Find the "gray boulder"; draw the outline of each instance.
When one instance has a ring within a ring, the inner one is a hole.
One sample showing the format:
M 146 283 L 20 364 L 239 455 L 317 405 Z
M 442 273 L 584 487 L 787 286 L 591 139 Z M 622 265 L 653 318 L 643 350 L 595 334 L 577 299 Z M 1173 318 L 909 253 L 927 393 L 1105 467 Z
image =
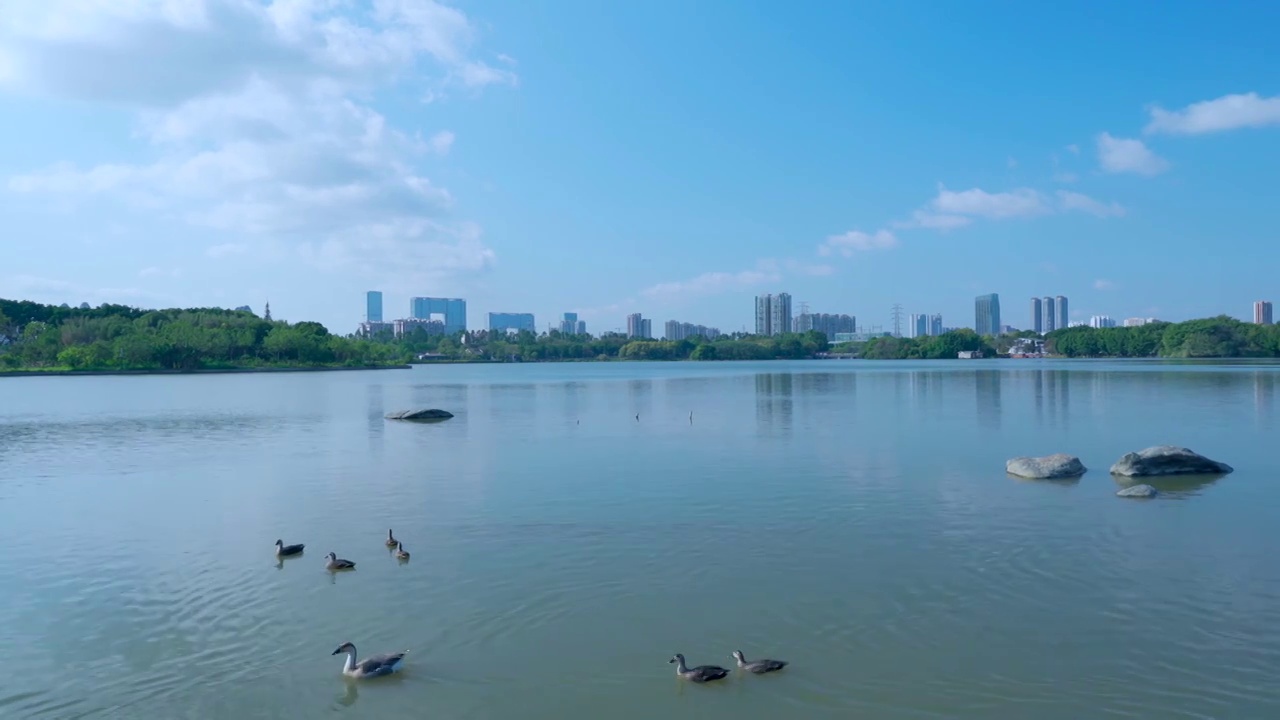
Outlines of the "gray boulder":
M 393 412 L 388 414 L 385 418 L 393 420 L 420 421 L 426 422 L 433 421 L 441 421 L 454 417 L 451 413 L 438 409 L 421 409 Z
M 1144 484 L 1140 484 L 1124 488 L 1116 492 L 1116 496 L 1123 497 L 1150 498 L 1157 495 L 1157 490 L 1150 485 Z
M 1017 477 L 1032 479 L 1048 479 L 1073 478 L 1084 474 L 1087 470 L 1078 457 L 1061 453 L 1040 457 L 1018 457 L 1008 460 L 1006 464 L 1006 472 Z
M 1215 475 L 1233 472 L 1233 468 L 1226 464 L 1209 459 L 1186 448 L 1173 446 L 1154 446 L 1136 453 L 1128 453 L 1121 457 L 1110 469 L 1111 474 L 1131 477 L 1136 476 L 1193 475 Z

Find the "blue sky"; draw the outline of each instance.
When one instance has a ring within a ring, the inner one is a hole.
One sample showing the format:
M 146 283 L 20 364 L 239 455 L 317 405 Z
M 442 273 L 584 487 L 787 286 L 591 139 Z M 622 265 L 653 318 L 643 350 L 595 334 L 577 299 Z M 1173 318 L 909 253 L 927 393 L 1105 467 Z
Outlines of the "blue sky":
M 384 290 L 388 316 L 406 314 L 410 295 L 465 296 L 474 328 L 492 311 L 534 312 L 543 328 L 568 309 L 581 312 L 592 332 L 623 327 L 628 312 L 737 329 L 751 324 L 753 294 L 786 291 L 816 311 L 855 313 L 863 326 L 888 325 L 891 303 L 911 312 L 941 312 L 947 325 L 972 326 L 974 295 L 998 291 L 1006 323 L 1025 327 L 1031 295 L 1067 295 L 1077 320 L 1098 314 L 1179 319 L 1225 313 L 1247 318 L 1253 299 L 1279 299 L 1280 59 L 1273 50 L 1280 4 L 1157 3 L 869 2 L 856 3 L 493 1 L 187 0 L 10 0 L 0 22 L 0 208 L 0 295 L 52 302 L 109 301 L 151 306 L 270 304 L 278 318 L 316 319 L 343 333 L 362 320 L 364 290 Z

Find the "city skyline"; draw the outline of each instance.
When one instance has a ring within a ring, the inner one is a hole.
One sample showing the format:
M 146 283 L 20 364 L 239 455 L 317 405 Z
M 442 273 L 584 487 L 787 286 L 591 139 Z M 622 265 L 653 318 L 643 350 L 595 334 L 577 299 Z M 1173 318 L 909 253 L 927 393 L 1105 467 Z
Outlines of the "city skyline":
M 395 3 L 373 13 L 368 2 L 299 4 L 290 13 L 266 12 L 258 3 L 206 0 L 200 13 L 171 12 L 166 3 L 88 4 L 69 14 L 61 4 L 14 0 L 0 18 L 0 104 L 11 127 L 0 143 L 0 204 L 7 230 L 0 296 L 60 304 L 115 302 L 145 307 L 271 306 L 276 316 L 351 329 L 370 313 L 348 299 L 376 286 L 391 295 L 468 298 L 467 327 L 484 327 L 488 310 L 520 309 L 548 319 L 572 310 L 595 331 L 617 329 L 629 312 L 741 330 L 745 300 L 787 286 L 796 301 L 889 327 L 888 307 L 968 319 L 974 295 L 998 291 L 1015 326 L 1026 324 L 1024 297 L 1070 297 L 1069 325 L 1099 314 L 1176 320 L 1226 314 L 1248 321 L 1254 300 L 1274 296 L 1280 247 L 1269 237 L 1280 216 L 1270 197 L 1271 158 L 1280 150 L 1280 89 L 1270 35 L 1278 10 L 1264 5 L 1209 6 L 1184 0 L 1162 4 L 1158 32 L 1132 7 L 1104 4 L 1085 14 L 1048 6 L 953 8 L 940 2 L 812 5 L 797 9 L 714 0 L 691 7 L 678 27 L 652 5 L 573 7 L 477 2 L 416 14 Z M 761 76 L 796 78 L 764 112 L 757 109 Z M 612 53 L 615 38 L 580 29 L 626 27 L 632 53 Z M 1204 247 L 1230 272 L 1205 276 Z M 1049 77 L 1058 85 L 1042 94 L 1019 91 Z

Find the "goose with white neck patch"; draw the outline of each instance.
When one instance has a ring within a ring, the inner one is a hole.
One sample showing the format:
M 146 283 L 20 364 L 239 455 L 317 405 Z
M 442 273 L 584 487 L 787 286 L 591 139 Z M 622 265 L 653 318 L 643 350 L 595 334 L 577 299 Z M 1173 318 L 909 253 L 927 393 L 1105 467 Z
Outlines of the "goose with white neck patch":
M 355 645 L 349 642 L 345 642 L 332 652 L 334 656 L 345 652 L 347 656 L 342 672 L 346 676 L 359 679 L 388 675 L 401 669 L 407 650 L 395 653 L 376 655 L 357 661 L 357 651 Z
M 727 669 L 713 665 L 704 665 L 691 668 L 687 667 L 685 658 L 682 654 L 678 653 L 668 661 L 677 665 L 676 672 L 679 677 L 697 683 L 703 683 L 724 678 L 729 674 Z

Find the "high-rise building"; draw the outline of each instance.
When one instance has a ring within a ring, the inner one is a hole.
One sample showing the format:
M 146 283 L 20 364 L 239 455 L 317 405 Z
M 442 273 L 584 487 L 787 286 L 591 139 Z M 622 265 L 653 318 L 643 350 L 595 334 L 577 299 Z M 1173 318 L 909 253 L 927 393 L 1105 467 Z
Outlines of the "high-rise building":
M 910 317 L 909 331 L 910 329 L 910 337 L 916 338 L 929 336 L 929 319 L 927 315 L 921 314 L 912 314 Z
M 651 321 L 642 317 L 641 313 L 634 313 L 627 316 L 627 335 L 629 338 L 644 339 L 652 339 Z
M 1042 309 L 1041 322 L 1041 332 L 1045 334 L 1052 332 L 1058 328 L 1057 321 L 1057 315 L 1055 311 L 1055 301 L 1053 297 L 1047 296 L 1043 298 L 1041 305 Z
M 1000 310 L 998 293 L 992 293 L 975 297 L 975 330 L 979 335 L 988 336 L 998 336 L 1001 325 L 1000 318 Z
M 1090 318 L 1089 327 L 1101 329 L 1102 328 L 1112 328 L 1116 327 L 1116 321 L 1110 317 L 1105 315 L 1095 315 Z
M 1260 301 L 1255 302 L 1253 306 L 1254 314 L 1253 322 L 1256 324 L 1268 325 L 1273 324 L 1273 309 L 1271 301 Z
M 776 335 L 792 332 L 791 297 L 788 293 L 780 293 L 776 295 L 769 294 L 757 296 L 755 299 L 756 329 L 756 335 Z
M 1044 333 L 1044 328 L 1042 311 L 1042 301 L 1038 296 L 1031 298 L 1031 312 L 1032 330 L 1037 333 Z
M 490 312 L 488 315 L 489 331 L 496 332 L 526 331 L 536 333 L 536 325 L 534 315 L 530 313 L 498 313 Z
M 558 329 L 560 333 L 571 335 L 586 335 L 586 325 L 585 321 L 579 321 L 577 313 L 567 312 L 563 314 L 562 320 L 559 324 Z
M 366 322 L 373 323 L 381 323 L 383 320 L 383 295 L 381 291 L 368 291 L 366 294 Z
M 796 316 L 792 331 L 799 333 L 815 330 L 826 335 L 829 340 L 839 333 L 851 333 L 856 331 L 856 317 L 846 314 L 808 313 L 802 313 Z
M 709 339 L 715 339 L 721 335 L 720 329 L 672 320 L 666 322 L 664 336 L 667 341 L 677 341 L 699 336 Z
M 1056 327 L 1061 328 L 1068 327 L 1069 323 L 1068 301 L 1067 297 L 1059 295 L 1055 297 L 1056 303 Z
M 431 320 L 435 316 L 443 316 L 443 330 L 445 334 L 453 334 L 466 331 L 466 301 L 462 299 L 447 298 L 415 297 L 411 298 L 410 319 L 419 320 Z
M 934 336 L 939 336 L 944 334 L 944 330 L 942 316 L 941 314 L 934 314 L 929 319 L 929 335 Z

